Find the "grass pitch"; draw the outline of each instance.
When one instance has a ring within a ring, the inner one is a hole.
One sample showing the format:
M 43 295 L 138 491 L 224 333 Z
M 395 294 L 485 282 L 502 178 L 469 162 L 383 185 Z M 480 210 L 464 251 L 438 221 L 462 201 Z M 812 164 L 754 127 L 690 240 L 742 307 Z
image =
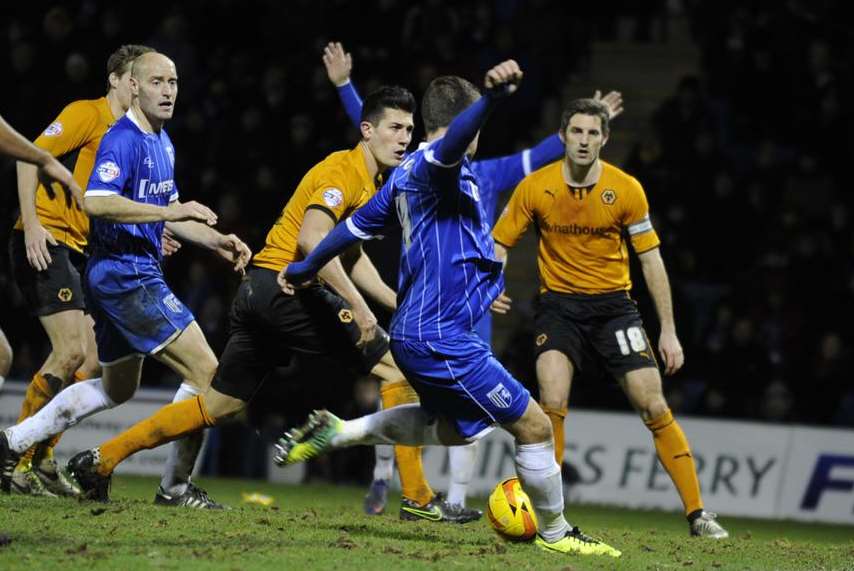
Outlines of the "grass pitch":
M 390 498 L 388 514 L 372 518 L 361 513 L 362 488 L 311 485 L 294 487 L 235 480 L 207 480 L 199 482 L 217 499 L 235 507 L 227 513 L 156 507 L 150 503 L 158 482 L 150 478 L 118 477 L 113 486 L 113 503 L 107 505 L 0 495 L 0 569 L 91 569 L 229 569 L 307 570 L 312 569 L 444 569 L 556 569 L 567 570 L 604 569 L 647 570 L 682 569 L 789 570 L 854 569 L 854 527 L 722 518 L 733 538 L 718 542 L 688 538 L 685 520 L 678 514 L 577 506 L 567 512 L 574 522 L 623 551 L 622 559 L 563 556 L 542 552 L 532 545 L 504 543 L 494 535 L 485 521 L 462 526 L 424 522 L 402 522 L 397 519 L 398 497 Z M 259 492 L 276 498 L 272 507 L 242 503 L 241 492 Z

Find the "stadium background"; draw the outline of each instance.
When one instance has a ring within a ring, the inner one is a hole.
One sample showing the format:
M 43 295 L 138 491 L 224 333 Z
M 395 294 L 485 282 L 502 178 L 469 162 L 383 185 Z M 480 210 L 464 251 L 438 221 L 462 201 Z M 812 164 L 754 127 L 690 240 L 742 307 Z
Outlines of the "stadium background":
M 357 138 L 326 78 L 319 56 L 326 41 L 339 39 L 355 56 L 354 80 L 363 94 L 381 83 L 400 83 L 419 95 L 432 77 L 453 72 L 479 82 L 487 66 L 506 57 L 516 57 L 527 74 L 521 91 L 488 123 L 479 154 L 484 157 L 517 151 L 556 130 L 562 100 L 591 94 L 594 88 L 622 90 L 628 111 L 617 120 L 604 156 L 639 178 L 648 193 L 674 292 L 678 330 L 687 355 L 686 368 L 666 384 L 669 402 L 681 414 L 854 427 L 854 390 L 850 381 L 854 271 L 851 194 L 847 189 L 852 130 L 850 62 L 854 41 L 838 2 L 622 1 L 600 6 L 553 1 L 396 2 L 392 0 L 259 2 L 183 2 L 158 12 L 135 3 L 91 1 L 18 5 L 3 18 L 0 105 L 3 115 L 24 134 L 33 139 L 70 100 L 103 96 L 105 57 L 122 43 L 146 43 L 175 59 L 181 79 L 175 119 L 167 127 L 177 149 L 177 181 L 183 197 L 211 205 L 220 215 L 220 230 L 238 233 L 255 251 L 303 172 L 331 151 L 354 145 Z M 287 415 L 336 397 L 338 411 L 351 415 L 370 407 L 374 392 L 368 384 L 355 386 L 323 362 L 300 365 L 322 383 L 302 383 L 298 370 L 284 370 L 253 413 L 254 425 L 273 432 Z M 177 294 L 192 308 L 217 353 L 227 335 L 227 312 L 237 281 L 228 268 L 199 250 L 188 246 L 164 266 Z M 532 382 L 530 298 L 535 291 L 531 238 L 515 253 L 507 290 L 516 301 L 516 316 L 495 320 L 494 350 L 520 378 Z M 47 353 L 47 339 L 10 280 L 6 255 L 0 262 L 0 322 L 16 352 L 11 378 L 28 379 Z M 219 474 L 261 476 L 267 461 L 243 427 L 219 430 L 206 469 Z M 574 383 L 572 406 L 619 410 L 629 408 L 615 384 L 594 375 Z M 326 478 L 364 478 L 370 466 L 370 450 L 353 450 L 318 468 Z M 17 212 L 13 162 L 0 161 L 0 232 L 7 236 Z M 389 283 L 395 283 L 396 239 L 391 237 L 371 248 Z M 145 386 L 176 386 L 177 379 L 151 361 L 143 374 Z M 654 338 L 658 327 L 640 278 L 634 290 Z

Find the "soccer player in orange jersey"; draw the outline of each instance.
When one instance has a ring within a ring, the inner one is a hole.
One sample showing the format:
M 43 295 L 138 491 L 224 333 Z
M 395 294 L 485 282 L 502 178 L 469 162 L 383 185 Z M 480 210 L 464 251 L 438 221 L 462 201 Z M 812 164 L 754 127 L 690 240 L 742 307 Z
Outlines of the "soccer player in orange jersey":
M 531 174 L 518 185 L 493 231 L 498 259 L 503 259 L 533 221 L 539 234 L 538 262 L 540 278 L 540 294 L 536 317 L 536 368 L 542 407 L 552 421 L 557 462 L 562 463 L 564 448 L 564 423 L 573 373 L 599 363 L 616 379 L 652 434 L 658 456 L 673 481 L 683 502 L 692 535 L 722 538 L 729 536 L 710 512 L 704 511 L 694 462 L 686 436 L 673 417 L 663 396 L 660 372 L 636 305 L 631 298 L 627 240 L 636 252 L 662 327 L 658 347 L 668 376 L 679 370 L 685 359 L 676 333 L 669 282 L 659 249 L 660 242 L 649 217 L 649 208 L 642 185 L 633 177 L 598 158 L 609 136 L 609 114 L 603 104 L 586 98 L 571 101 L 562 115 L 560 136 L 565 145 L 565 158 Z M 508 310 L 509 299 L 503 296 L 494 307 L 499 313 Z
M 37 412 L 60 390 L 72 382 L 100 376 L 91 317 L 86 312 L 80 275 L 89 231 L 89 219 L 78 202 L 70 194 L 40 183 L 35 165 L 18 162 L 18 190 L 21 213 L 10 236 L 9 249 L 13 277 L 23 294 L 31 312 L 38 317 L 51 343 L 51 352 L 42 366 L 34 375 L 23 402 L 19 422 Z M 99 99 L 75 101 L 69 104 L 35 141 L 35 146 L 54 157 L 73 164 L 73 177 L 76 184 L 85 185 L 93 169 L 96 151 L 104 134 L 115 121 L 124 115 L 132 102 L 129 84 L 131 64 L 141 54 L 153 51 L 149 46 L 124 45 L 114 52 L 107 60 L 107 94 Z M 60 435 L 48 441 L 35 445 L 21 458 L 11 484 L 16 492 L 34 495 L 75 495 L 77 491 L 56 467 L 53 458 L 53 449 L 59 439 Z
M 380 327 L 360 291 L 392 310 L 396 305 L 396 295 L 382 280 L 369 258 L 359 248 L 328 264 L 320 274 L 325 283 L 291 296 L 283 294 L 276 277 L 292 262 L 303 259 L 339 221 L 344 220 L 376 194 L 381 174 L 401 162 L 412 136 L 415 101 L 411 93 L 400 87 L 383 87 L 366 97 L 361 124 L 362 140 L 354 149 L 332 153 L 306 173 L 268 234 L 264 248 L 255 256 L 232 304 L 229 338 L 210 389 L 196 398 L 170 405 L 94 450 L 84 453 L 98 459 L 83 476 L 92 484 L 92 489 L 106 490 L 105 483 L 118 463 L 140 449 L 155 447 L 176 437 L 216 424 L 243 410 L 273 368 L 301 354 L 325 356 L 344 367 L 377 377 L 382 381 L 381 391 L 390 406 L 417 401 L 417 396 L 393 361 L 388 348 L 388 336 Z M 409 447 L 405 460 L 400 462 L 404 498 L 400 518 L 462 523 L 481 517 L 481 511 L 450 505 L 432 491 L 423 473 L 419 448 Z
M 34 166 L 39 178 L 49 184 L 55 183 L 72 194 L 79 200 L 82 195 L 82 191 L 79 185 L 72 176 L 71 172 L 49 153 L 31 143 L 0 117 L 0 152 Z M 4 333 L 0 329 L 0 389 L 2 389 L 6 376 L 10 370 L 13 356 L 11 347 Z

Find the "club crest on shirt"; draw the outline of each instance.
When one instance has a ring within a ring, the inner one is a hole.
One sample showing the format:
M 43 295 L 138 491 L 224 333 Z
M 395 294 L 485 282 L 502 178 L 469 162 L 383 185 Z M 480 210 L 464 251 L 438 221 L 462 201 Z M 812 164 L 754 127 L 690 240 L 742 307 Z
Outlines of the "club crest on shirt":
M 607 189 L 601 193 L 601 198 L 603 203 L 607 205 L 611 205 L 615 202 L 617 197 L 615 191 L 611 189 Z
M 154 163 L 150 156 L 146 156 L 143 162 L 149 169 L 153 169 L 154 165 Z
M 73 297 L 73 291 L 69 288 L 62 288 L 58 291 L 57 296 L 59 300 L 66 303 L 70 301 Z
M 512 396 L 510 392 L 502 383 L 498 383 L 494 388 L 487 393 L 487 396 L 496 407 L 504 409 L 509 408 L 512 403 Z
M 162 299 L 163 303 L 168 309 L 174 313 L 178 313 L 182 311 L 182 304 L 175 295 L 170 293 Z
M 97 171 L 96 171 L 100 180 L 105 183 L 108 183 L 116 179 L 120 174 L 120 167 L 114 162 L 110 161 L 106 161 L 97 166 Z
M 174 152 L 174 148 L 172 146 L 168 146 L 166 147 L 165 148 L 166 152 L 172 166 L 174 166 L 175 160 Z
M 61 122 L 57 121 L 51 124 L 47 127 L 43 133 L 44 136 L 56 136 L 60 135 L 63 131 L 63 126 Z
M 337 207 L 341 205 L 343 201 L 343 193 L 339 189 L 331 188 L 324 191 L 322 196 L 325 204 L 331 208 Z

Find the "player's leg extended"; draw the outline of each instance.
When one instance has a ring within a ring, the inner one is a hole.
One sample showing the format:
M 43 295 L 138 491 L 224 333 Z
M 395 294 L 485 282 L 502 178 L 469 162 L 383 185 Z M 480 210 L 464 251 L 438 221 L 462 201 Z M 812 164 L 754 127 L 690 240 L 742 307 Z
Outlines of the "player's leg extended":
M 395 445 L 394 450 L 400 478 L 403 498 L 414 502 L 420 505 L 424 505 L 431 501 L 435 494 L 427 481 L 423 471 L 422 456 L 422 447 Z M 380 379 L 380 392 L 384 410 L 404 404 L 411 404 L 419 402 L 418 396 L 395 363 L 390 351 L 386 351 L 379 363 L 371 370 L 371 374 Z
M 553 349 L 541 353 L 536 359 L 536 371 L 540 396 L 540 403 L 541 407 L 550 420 L 554 439 L 555 456 L 558 466 L 562 465 L 565 449 L 565 429 L 564 424 L 568 409 L 568 402 L 574 370 L 573 364 L 563 352 Z
M 704 511 L 695 464 L 688 440 L 680 426 L 671 413 L 663 394 L 660 374 L 657 368 L 648 367 L 627 372 L 620 381 L 622 386 L 632 405 L 639 413 L 652 434 L 658 457 L 673 481 L 681 498 L 693 534 L 726 537 L 726 532 L 714 519 L 714 515 Z
M 66 430 L 80 421 L 98 412 L 115 406 L 129 399 L 136 391 L 141 373 L 142 357 L 136 354 L 128 354 L 104 367 L 104 374 L 102 378 L 75 383 L 58 394 L 36 414 L 16 425 L 5 430 L 0 437 L 5 441 L 9 454 L 14 456 L 16 463 L 18 456 L 34 444 Z M 0 450 L 4 446 L 0 442 Z
M 173 403 L 189 399 L 206 392 L 216 371 L 217 361 L 197 323 L 193 321 L 180 335 L 154 357 L 168 366 L 184 380 L 173 398 Z M 185 493 L 202 446 L 205 432 L 197 431 L 171 445 L 160 488 L 170 496 L 179 496 Z
M 531 499 L 537 517 L 538 531 L 536 542 L 541 548 L 550 551 L 588 555 L 607 555 L 618 558 L 622 553 L 606 544 L 586 535 L 575 526 L 571 526 L 564 517 L 564 501 L 560 467 L 554 457 L 554 445 L 550 420 L 540 407 L 533 399 L 529 399 L 527 407 L 521 417 L 514 421 L 501 425 L 516 438 L 515 464 L 520 483 Z

